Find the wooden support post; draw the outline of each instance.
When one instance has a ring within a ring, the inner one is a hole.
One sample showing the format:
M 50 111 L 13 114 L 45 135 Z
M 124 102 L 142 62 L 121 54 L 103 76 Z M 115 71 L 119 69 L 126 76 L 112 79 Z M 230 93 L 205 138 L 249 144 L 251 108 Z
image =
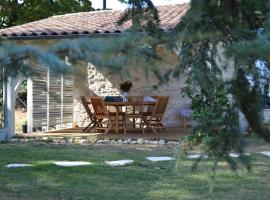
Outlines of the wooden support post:
M 30 78 L 28 78 L 27 83 L 27 131 L 28 133 L 32 133 L 33 131 L 33 80 Z
M 64 81 L 63 74 L 61 74 L 61 109 L 60 107 L 61 111 L 61 128 L 63 128 L 63 124 L 64 118 L 63 120 L 64 115 L 63 111 L 64 105 L 63 106 L 64 102 Z
M 15 106 L 16 98 L 22 82 L 23 80 L 23 76 L 20 74 L 15 77 L 9 77 L 7 78 L 5 87 L 6 93 L 5 105 L 6 105 L 5 113 L 6 127 L 7 132 L 5 137 L 7 138 L 5 139 L 9 139 L 15 135 Z
M 50 70 L 48 67 L 47 72 L 47 122 L 46 131 L 49 131 L 50 125 Z

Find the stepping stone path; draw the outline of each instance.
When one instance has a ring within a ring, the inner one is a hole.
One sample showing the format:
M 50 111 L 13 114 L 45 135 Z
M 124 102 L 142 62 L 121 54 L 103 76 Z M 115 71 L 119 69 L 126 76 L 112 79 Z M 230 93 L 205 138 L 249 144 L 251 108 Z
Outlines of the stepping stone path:
M 146 157 L 146 159 L 153 162 L 164 161 L 168 161 L 175 160 L 175 158 L 171 157 Z
M 186 157 L 189 159 L 197 159 L 201 157 L 201 154 L 193 154 Z M 238 153 L 229 153 L 229 156 L 235 158 L 237 158 L 241 155 Z M 205 159 L 209 157 L 207 155 L 203 155 L 202 159 L 203 158 Z M 248 156 L 251 154 L 247 153 L 244 153 L 244 155 Z
M 111 166 L 121 166 L 132 163 L 135 161 L 133 160 L 120 160 L 116 161 L 106 161 L 105 163 Z
M 79 161 L 57 161 L 59 162 L 54 162 L 55 165 L 63 167 L 67 167 L 80 166 L 84 166 L 91 165 L 93 164 L 89 162 Z
M 58 161 L 53 163 L 55 164 L 55 165 L 63 167 L 83 166 L 92 165 L 92 163 L 83 161 Z M 132 163 L 135 161 L 133 160 L 118 160 L 116 161 L 108 161 L 104 162 L 108 165 L 113 166 L 121 166 Z M 153 162 L 163 161 L 167 161 L 176 160 L 174 159 L 176 158 L 163 156 L 164 157 L 148 157 L 144 158 L 146 159 Z M 34 166 L 30 164 L 18 163 L 11 163 L 13 164 L 9 164 L 5 167 L 10 168 L 14 168 L 27 167 Z M 201 156 L 204 158 L 208 158 L 208 156 L 207 155 L 197 154 L 193 154 L 186 157 L 189 159 L 197 159 L 201 157 Z M 230 158 L 231 157 L 237 158 L 241 155 L 238 153 L 229 153 Z M 258 153 L 270 157 L 270 151 L 263 151 Z M 243 154 L 247 156 L 251 155 L 248 153 Z
M 260 154 L 270 157 L 270 151 L 263 151 L 258 153 L 260 153 Z
M 15 163 L 11 163 L 13 164 L 9 164 L 5 167 L 10 168 L 16 168 L 27 167 L 34 166 L 29 164 Z

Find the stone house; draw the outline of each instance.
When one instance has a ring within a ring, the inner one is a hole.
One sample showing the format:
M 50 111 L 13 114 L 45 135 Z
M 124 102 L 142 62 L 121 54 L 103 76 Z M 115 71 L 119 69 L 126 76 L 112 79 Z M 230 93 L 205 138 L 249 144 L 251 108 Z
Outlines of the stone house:
M 28 79 L 28 132 L 39 131 L 47 131 L 57 128 L 57 129 L 70 127 L 75 123 L 83 127 L 88 119 L 80 100 L 80 96 L 90 96 L 94 94 L 102 96 L 116 95 L 120 95 L 119 86 L 123 78 L 109 69 L 100 69 L 90 63 L 81 63 L 80 65 L 85 72 L 85 77 L 80 77 L 73 75 L 59 75 L 55 74 L 48 69 L 41 66 L 33 66 L 36 71 L 36 75 Z M 112 36 L 120 36 L 127 31 L 131 26 L 130 20 L 121 26 L 117 26 L 117 22 L 124 11 L 94 11 L 90 12 L 77 13 L 55 16 L 45 19 L 5 29 L 0 30 L 0 36 L 10 40 L 14 40 L 20 45 L 29 44 L 38 45 L 45 48 L 63 39 L 73 39 L 99 37 L 105 39 Z M 142 70 L 134 69 L 130 71 L 131 78 L 128 79 L 134 83 L 129 95 L 140 95 L 144 96 L 169 95 L 170 99 L 164 122 L 169 127 L 180 127 L 179 112 L 180 108 L 187 108 L 190 100 L 182 98 L 180 89 L 184 82 L 184 77 L 174 78 L 167 83 L 155 89 L 152 87 L 158 83 L 157 77 L 153 74 L 147 74 Z M 161 28 L 165 31 L 171 31 L 181 19 L 188 9 L 188 4 L 178 4 L 158 7 Z M 7 112 L 10 122 L 8 126 L 10 135 L 14 135 L 14 99 L 16 96 L 16 88 L 24 78 L 19 76 L 18 80 L 12 79 L 6 84 L 12 94 L 8 94 L 6 99 L 9 103 Z M 161 47 L 159 51 L 170 59 L 175 59 L 175 54 L 168 54 L 165 49 Z

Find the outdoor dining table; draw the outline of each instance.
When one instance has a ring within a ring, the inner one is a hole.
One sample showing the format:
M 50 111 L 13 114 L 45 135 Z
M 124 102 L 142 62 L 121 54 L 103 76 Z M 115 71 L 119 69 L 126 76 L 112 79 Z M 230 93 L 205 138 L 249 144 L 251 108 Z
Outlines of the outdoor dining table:
M 138 103 L 134 102 L 104 102 L 106 106 L 111 106 L 115 107 L 116 113 L 116 117 L 115 117 L 116 122 L 115 129 L 116 127 L 116 132 L 119 133 L 119 122 L 120 108 L 126 106 L 138 105 Z M 142 102 L 143 106 L 153 106 L 157 103 L 155 102 Z

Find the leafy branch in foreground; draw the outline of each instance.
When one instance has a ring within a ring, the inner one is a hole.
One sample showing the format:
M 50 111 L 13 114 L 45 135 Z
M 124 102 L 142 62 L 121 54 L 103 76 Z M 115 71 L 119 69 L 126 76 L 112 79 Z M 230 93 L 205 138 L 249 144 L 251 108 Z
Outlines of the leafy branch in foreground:
M 255 88 L 261 85 L 261 71 L 256 65 L 256 61 L 267 57 L 267 53 L 258 50 L 264 49 L 267 43 L 259 42 L 255 48 L 243 53 L 243 48 L 238 49 L 237 46 L 263 40 L 268 41 L 268 36 L 258 37 L 257 31 L 264 27 L 262 16 L 267 16 L 268 10 L 266 0 L 259 1 L 253 0 L 240 1 L 234 0 L 191 0 L 190 8 L 178 25 L 171 33 L 160 32 L 156 11 L 150 0 L 142 0 L 134 1 L 124 1 L 131 6 L 125 13 L 119 23 L 123 23 L 127 20 L 134 20 L 134 25 L 130 33 L 120 38 L 107 39 L 105 44 L 102 40 L 74 43 L 65 42 L 54 46 L 53 51 L 57 53 L 67 52 L 73 62 L 80 58 L 86 58 L 100 66 L 110 66 L 120 71 L 135 61 L 140 66 L 157 73 L 157 76 L 161 79 L 156 61 L 162 61 L 161 57 L 157 55 L 156 49 L 157 45 L 166 45 L 168 49 L 174 52 L 175 48 L 181 48 L 175 70 L 174 75 L 186 74 L 187 79 L 186 84 L 189 89 L 184 89 L 183 93 L 192 100 L 194 108 L 194 117 L 198 123 L 190 137 L 195 139 L 197 143 L 204 143 L 206 147 L 206 153 L 214 158 L 216 167 L 218 161 L 225 160 L 229 163 L 232 169 L 236 169 L 237 162 L 229 157 L 229 153 L 233 151 L 240 154 L 240 161 L 249 168 L 248 158 L 244 155 L 244 139 L 239 127 L 239 110 L 244 114 L 252 130 L 266 141 L 270 142 L 269 130 L 264 127 L 262 121 L 262 105 L 260 100 L 262 96 L 262 91 Z M 138 30 L 145 30 L 144 34 L 138 34 Z M 262 61 L 268 67 L 267 59 Z M 172 77 L 167 74 L 167 81 Z M 270 81 L 266 79 L 266 86 Z M 255 53 L 257 49 L 260 54 Z
M 254 0 L 247 0 L 243 1 L 235 0 L 192 0 L 190 4 L 190 8 L 178 25 L 171 33 L 164 34 L 160 33 L 157 27 L 150 26 L 153 39 L 160 38 L 159 44 L 166 44 L 169 49 L 181 48 L 179 56 L 179 62 L 176 66 L 174 74 L 178 75 L 182 73 L 186 74 L 187 79 L 186 84 L 187 88 L 183 90 L 184 94 L 191 99 L 194 110 L 193 116 L 199 124 L 194 129 L 190 139 L 195 139 L 196 143 L 204 143 L 206 146 L 206 153 L 215 158 L 216 162 L 225 159 L 230 165 L 232 169 L 236 169 L 236 162 L 228 156 L 231 151 L 240 153 L 240 162 L 245 163 L 249 170 L 248 160 L 244 153 L 244 139 L 239 126 L 239 110 L 244 114 L 252 131 L 268 142 L 270 142 L 270 133 L 268 129 L 263 126 L 262 113 L 263 106 L 261 101 L 263 94 L 269 97 L 269 92 L 267 89 L 270 82 L 265 75 L 267 70 L 269 57 L 268 51 L 269 35 L 261 30 L 269 30 L 269 25 L 268 18 L 270 19 L 269 5 L 267 0 L 258 1 Z M 266 69 L 258 68 L 258 61 L 262 62 Z M 141 5 L 151 5 L 145 0 L 140 0 Z M 141 12 L 139 16 L 143 17 L 145 13 Z M 127 1 L 130 3 L 136 5 L 133 1 Z
M 205 144 L 207 148 L 206 152 L 218 160 L 225 159 L 235 170 L 236 162 L 229 157 L 229 152 L 233 151 L 240 154 L 240 161 L 244 162 L 249 169 L 248 159 L 244 154 L 244 140 L 239 129 L 239 121 L 238 114 L 239 110 L 244 114 L 252 131 L 264 139 L 265 141 L 270 142 L 270 133 L 268 129 L 264 127 L 262 117 L 262 101 L 261 80 L 265 78 L 261 76 L 262 70 L 256 66 L 258 60 L 263 59 L 264 65 L 268 67 L 267 53 L 260 50 L 267 48 L 268 38 L 258 36 L 257 31 L 264 27 L 261 20 L 263 15 L 266 15 L 270 11 L 267 9 L 267 1 L 256 1 L 252 0 L 242 1 L 196 1 L 191 1 L 191 7 L 187 14 L 174 32 L 174 41 L 182 41 L 182 50 L 179 56 L 181 66 L 188 71 L 187 86 L 197 89 L 184 90 L 185 94 L 192 99 L 192 103 L 195 108 L 194 113 L 194 117 L 198 122 L 198 126 L 194 128 L 193 134 L 189 137 Z M 240 48 L 248 44 L 252 48 Z M 265 85 L 269 85 L 270 81 L 265 79 Z M 261 13 L 260 17 L 257 13 Z M 224 58 L 227 59 L 224 63 Z M 263 42 L 265 39 L 267 43 Z
M 63 60 L 67 55 L 74 67 L 77 61 L 83 60 L 102 67 L 109 67 L 117 71 L 127 72 L 127 66 L 139 66 L 156 73 L 158 77 L 162 79 L 159 71 L 164 61 L 157 53 L 156 47 L 163 44 L 174 53 L 176 48 L 181 48 L 175 70 L 165 76 L 168 81 L 174 75 L 184 74 L 187 78 L 186 87 L 183 91 L 185 95 L 191 99 L 194 109 L 194 117 L 198 123 L 190 137 L 194 142 L 205 144 L 206 148 L 205 153 L 214 158 L 214 168 L 220 160 L 226 160 L 230 165 L 232 169 L 236 169 L 237 162 L 229 157 L 231 151 L 240 153 L 240 161 L 246 165 L 248 169 L 250 165 L 244 153 L 245 142 L 239 127 L 239 110 L 244 114 L 253 132 L 270 143 L 270 131 L 262 125 L 262 93 L 267 94 L 267 91 L 262 91 L 270 82 L 258 65 L 259 60 L 265 67 L 265 73 L 269 67 L 269 56 L 268 52 L 269 38 L 268 32 L 263 33 L 262 29 L 269 30 L 270 13 L 267 0 L 244 0 L 192 0 L 188 11 L 173 31 L 168 33 L 162 32 L 159 28 L 159 22 L 157 12 L 150 0 L 122 0 L 122 2 L 128 3 L 130 7 L 123 16 L 119 23 L 123 23 L 127 20 L 134 20 L 134 25 L 130 32 L 120 37 L 107 38 L 106 41 L 102 39 L 81 40 L 77 41 L 73 40 L 64 41 L 48 49 L 45 54 L 38 49 L 31 47 L 11 48 L 7 51 L 0 51 L 0 63 L 8 66 L 20 66 L 15 69 L 16 73 L 27 67 L 22 63 L 21 59 L 31 59 L 62 71 L 67 68 Z M 137 32 L 142 30 L 146 31 L 143 33 Z M 12 65 L 12 63 L 18 63 L 18 65 Z

